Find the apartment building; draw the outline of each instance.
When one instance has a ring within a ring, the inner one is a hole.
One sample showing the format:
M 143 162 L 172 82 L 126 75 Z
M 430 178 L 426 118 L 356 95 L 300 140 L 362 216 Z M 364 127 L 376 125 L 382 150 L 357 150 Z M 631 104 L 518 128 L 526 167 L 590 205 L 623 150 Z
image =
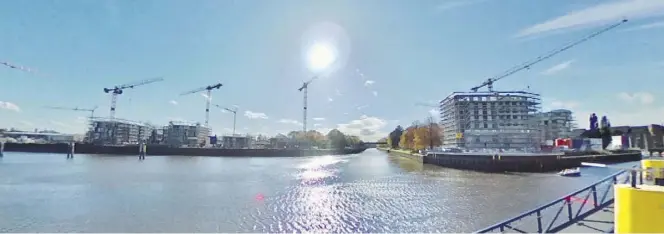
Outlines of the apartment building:
M 498 92 L 454 92 L 440 102 L 440 123 L 443 128 L 443 147 L 456 147 L 470 149 L 478 149 L 529 150 L 539 148 L 540 139 L 540 132 L 537 119 L 533 116 L 540 110 L 540 95 L 523 91 L 502 91 Z
M 163 142 L 169 145 L 179 147 L 200 147 L 209 144 L 209 137 L 210 129 L 204 126 L 199 123 L 193 124 L 181 122 L 177 122 L 171 121 L 163 130 Z
M 144 124 L 115 118 L 114 119 L 96 118 L 90 122 L 91 126 L 90 125 L 89 135 L 92 136 L 91 142 L 95 144 L 106 145 L 116 145 L 137 144 L 142 141 L 146 140 L 152 135 L 152 127 L 148 126 Z
M 540 130 L 540 143 L 544 143 L 548 140 L 553 140 L 559 138 L 567 138 L 572 137 L 576 134 L 571 133 L 575 127 L 575 122 L 573 116 L 572 111 L 563 109 L 559 109 L 535 114 L 535 118 L 538 122 Z

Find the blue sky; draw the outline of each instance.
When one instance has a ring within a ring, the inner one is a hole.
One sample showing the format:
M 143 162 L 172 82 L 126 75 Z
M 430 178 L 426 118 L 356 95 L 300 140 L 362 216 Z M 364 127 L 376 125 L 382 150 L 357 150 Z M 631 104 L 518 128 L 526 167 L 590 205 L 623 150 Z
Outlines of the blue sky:
M 615 1 L 431 0 L 410 1 L 392 0 L 345 0 L 323 1 L 269 0 L 260 1 L 244 0 L 177 1 L 165 0 L 118 1 L 110 0 L 74 0 L 64 1 L 27 0 L 3 2 L 0 12 L 0 61 L 23 66 L 23 70 L 0 66 L 0 127 L 53 129 L 66 132 L 81 132 L 86 112 L 46 110 L 43 106 L 99 107 L 96 116 L 109 116 L 110 95 L 103 93 L 103 88 L 155 77 L 163 77 L 165 81 L 128 90 L 119 97 L 116 117 L 165 125 L 169 120 L 204 121 L 205 98 L 198 94 L 178 96 L 185 91 L 220 82 L 225 85 L 212 93 L 212 103 L 224 106 L 239 106 L 237 132 L 271 134 L 301 129 L 302 113 L 302 95 L 296 88 L 315 74 L 307 68 L 305 57 L 307 45 L 315 40 L 327 41 L 336 46 L 339 55 L 334 68 L 312 83 L 309 90 L 309 128 L 325 131 L 334 128 L 369 139 L 381 138 L 398 124 L 404 125 L 428 117 L 431 108 L 415 104 L 436 102 L 454 91 L 465 91 L 489 77 L 627 17 L 631 21 L 619 28 L 497 83 L 496 89 L 523 90 L 527 88 L 544 96 L 544 109 L 567 108 L 576 112 L 583 127 L 590 112 L 608 115 L 614 125 L 661 123 L 664 112 L 661 88 L 664 56 L 664 0 L 627 0 Z M 225 134 L 232 128 L 232 115 L 212 107 L 210 124 L 216 133 Z

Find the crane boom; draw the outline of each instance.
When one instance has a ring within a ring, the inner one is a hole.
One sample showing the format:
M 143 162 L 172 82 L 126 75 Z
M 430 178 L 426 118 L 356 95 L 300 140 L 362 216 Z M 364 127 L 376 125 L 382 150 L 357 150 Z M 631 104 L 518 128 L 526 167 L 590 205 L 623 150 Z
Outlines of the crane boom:
M 94 112 L 96 111 L 97 107 L 97 106 L 94 107 L 89 109 L 85 108 L 80 108 L 76 107 L 72 108 L 68 107 L 52 106 L 47 106 L 44 108 L 52 109 L 63 110 L 80 111 L 90 112 L 91 113 L 91 117 L 89 118 L 93 118 L 94 116 Z
M 208 127 L 209 119 L 209 113 L 211 98 L 211 91 L 214 89 L 221 89 L 219 88 L 223 86 L 223 84 L 219 83 L 211 85 L 210 85 L 185 92 L 179 95 L 186 95 L 203 91 L 207 91 L 206 96 L 206 105 L 205 126 Z
M 220 83 L 219 83 L 214 85 L 210 85 L 203 87 L 199 88 L 185 92 L 184 92 L 179 95 L 186 95 L 203 91 L 207 90 L 218 89 L 224 85 Z
M 105 88 L 103 89 L 105 93 L 111 93 L 112 97 L 111 96 L 110 116 L 110 120 L 114 119 L 115 115 L 115 111 L 117 102 L 117 95 L 118 95 L 122 94 L 124 89 L 131 88 L 148 84 L 160 81 L 163 81 L 163 78 L 159 77 L 157 78 L 147 79 L 133 83 L 116 86 L 112 88 Z
M 215 106 L 223 110 L 225 110 L 233 113 L 234 118 L 233 119 L 233 131 L 232 133 L 234 137 L 235 135 L 236 121 L 237 111 L 237 107 L 234 109 L 227 108 L 216 104 L 212 104 Z
M 148 84 L 156 82 L 163 81 L 164 79 L 160 77 L 156 78 L 148 79 L 132 83 L 121 85 L 118 87 L 116 88 L 120 89 L 133 88 L 139 86 Z
M 529 69 L 533 65 L 550 58 L 558 54 L 589 40 L 604 33 L 613 29 L 627 22 L 627 19 L 624 19 L 619 22 L 611 25 L 603 29 L 593 33 L 569 44 L 561 48 L 554 50 L 543 56 L 539 56 L 533 60 L 526 62 L 520 65 L 508 70 L 501 74 L 493 78 L 489 78 L 480 85 L 470 89 L 474 92 L 476 92 L 481 88 L 488 87 L 489 91 L 493 93 L 493 83 L 504 78 L 512 75 L 516 73 L 525 69 Z

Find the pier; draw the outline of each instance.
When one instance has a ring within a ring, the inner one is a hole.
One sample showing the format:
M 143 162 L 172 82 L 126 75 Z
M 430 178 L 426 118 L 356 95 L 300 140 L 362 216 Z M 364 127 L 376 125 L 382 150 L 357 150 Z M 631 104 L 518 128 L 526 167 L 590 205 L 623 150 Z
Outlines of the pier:
M 478 231 L 476 233 L 494 233 L 498 232 L 503 233 L 553 233 L 557 232 L 570 233 L 612 233 L 614 226 L 614 215 L 613 211 L 614 197 L 614 185 L 618 184 L 637 183 L 643 184 L 643 181 L 632 176 L 626 171 L 621 171 L 604 178 L 591 185 L 576 191 L 544 205 Z
M 492 172 L 545 172 L 556 171 L 581 166 L 581 162 L 590 162 L 613 163 L 636 161 L 641 160 L 642 155 L 640 151 L 621 151 L 612 153 L 586 152 L 544 153 L 452 153 L 430 152 L 423 157 L 423 163 L 458 169 Z

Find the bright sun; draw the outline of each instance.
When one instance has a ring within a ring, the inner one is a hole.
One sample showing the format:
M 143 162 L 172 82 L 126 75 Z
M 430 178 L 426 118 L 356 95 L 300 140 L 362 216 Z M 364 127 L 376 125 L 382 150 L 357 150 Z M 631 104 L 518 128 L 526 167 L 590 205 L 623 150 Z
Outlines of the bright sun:
M 336 58 L 336 54 L 334 49 L 331 45 L 324 43 L 316 43 L 310 47 L 308 51 L 307 58 L 309 69 L 313 71 L 320 71 L 324 70 L 329 67 L 333 63 L 334 63 Z

